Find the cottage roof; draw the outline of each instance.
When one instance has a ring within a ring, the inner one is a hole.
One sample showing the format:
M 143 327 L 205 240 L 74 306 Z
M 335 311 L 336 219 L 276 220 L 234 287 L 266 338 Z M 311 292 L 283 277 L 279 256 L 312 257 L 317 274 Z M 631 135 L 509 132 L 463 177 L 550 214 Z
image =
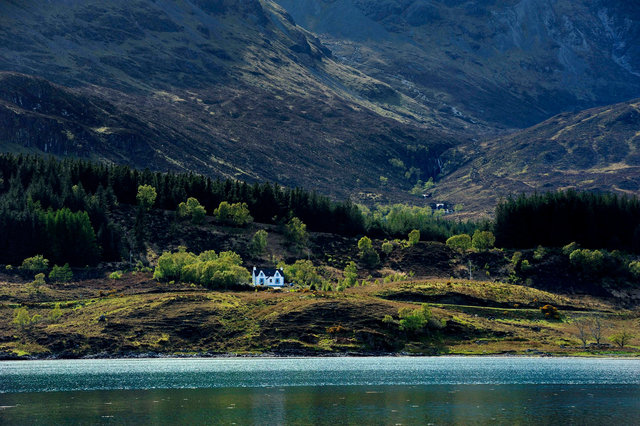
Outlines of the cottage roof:
M 280 272 L 280 275 L 284 276 L 284 275 L 283 271 L 279 269 L 267 268 L 260 268 L 256 267 L 255 274 L 256 276 L 260 274 L 260 272 L 263 272 L 265 276 L 270 277 L 274 276 L 276 272 Z

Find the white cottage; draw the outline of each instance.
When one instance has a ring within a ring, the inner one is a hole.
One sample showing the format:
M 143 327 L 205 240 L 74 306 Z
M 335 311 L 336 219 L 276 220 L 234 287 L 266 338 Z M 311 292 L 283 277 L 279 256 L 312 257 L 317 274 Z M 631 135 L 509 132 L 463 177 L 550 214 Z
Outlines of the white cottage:
M 252 277 L 252 281 L 254 286 L 281 287 L 285 285 L 283 268 L 277 269 L 259 268 L 253 267 Z

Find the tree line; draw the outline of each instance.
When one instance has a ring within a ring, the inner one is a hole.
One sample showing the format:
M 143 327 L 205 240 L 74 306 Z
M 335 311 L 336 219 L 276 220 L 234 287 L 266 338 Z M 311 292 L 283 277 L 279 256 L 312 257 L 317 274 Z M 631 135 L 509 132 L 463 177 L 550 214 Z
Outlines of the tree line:
M 585 248 L 617 250 L 640 253 L 640 201 L 634 197 L 620 196 L 609 193 L 579 192 L 572 190 L 564 192 L 554 192 L 506 199 L 497 206 L 494 224 L 494 232 L 497 246 L 508 248 L 530 248 L 538 246 L 551 247 L 561 247 L 574 242 Z
M 506 248 L 561 247 L 573 241 L 583 248 L 618 250 L 640 252 L 640 204 L 639 199 L 604 193 L 559 192 L 509 198 L 498 204 L 494 223 L 457 222 L 440 218 L 428 207 L 413 207 L 404 205 L 378 206 L 374 211 L 347 201 L 337 202 L 313 192 L 266 183 L 249 184 L 241 181 L 216 179 L 190 173 L 163 173 L 83 160 L 26 155 L 0 154 L 0 263 L 19 264 L 24 259 L 40 253 L 57 264 L 92 265 L 102 260 L 117 261 L 128 257 L 131 243 L 124 237 L 124 231 L 114 222 L 112 213 L 120 205 L 141 205 L 140 187 L 153 191 L 153 208 L 176 211 L 177 217 L 190 217 L 194 223 L 202 223 L 205 214 L 214 214 L 220 222 L 238 226 L 250 221 L 279 224 L 285 229 L 298 220 L 305 231 L 327 232 L 351 236 L 367 235 L 374 238 L 403 237 L 412 230 L 419 231 L 423 240 L 444 241 L 455 235 L 466 234 L 465 245 L 479 231 L 494 230 L 496 246 Z M 144 221 L 136 219 L 136 225 L 144 226 Z
M 286 188 L 274 183 L 249 183 L 228 179 L 215 179 L 192 173 L 164 173 L 71 158 L 59 159 L 49 156 L 0 154 L 0 236 L 0 263 L 18 263 L 27 257 L 40 253 L 58 264 L 68 262 L 77 266 L 92 265 L 102 260 L 115 261 L 128 256 L 129 247 L 122 230 L 111 220 L 111 212 L 119 205 L 136 205 L 139 188 L 148 185 L 155 190 L 154 208 L 170 210 L 198 218 L 203 212 L 198 205 L 211 214 L 232 205 L 246 205 L 252 219 L 261 223 L 285 224 L 293 218 L 299 218 L 310 231 L 327 232 L 351 236 L 368 234 L 376 237 L 403 236 L 412 229 L 420 229 L 425 237 L 443 241 L 460 229 L 455 223 L 437 218 L 432 212 L 405 206 L 395 206 L 382 212 L 368 213 L 349 201 L 337 202 L 316 193 L 297 188 Z

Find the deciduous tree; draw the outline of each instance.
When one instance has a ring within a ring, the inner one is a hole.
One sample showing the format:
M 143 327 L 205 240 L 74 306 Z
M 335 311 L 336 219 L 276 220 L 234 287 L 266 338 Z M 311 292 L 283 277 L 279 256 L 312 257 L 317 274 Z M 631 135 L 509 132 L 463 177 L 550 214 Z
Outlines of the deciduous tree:
M 485 251 L 490 249 L 494 247 L 495 243 L 495 237 L 492 232 L 488 231 L 484 231 L 476 230 L 473 235 L 472 240 L 472 247 L 480 251 Z
M 305 247 L 307 244 L 308 237 L 306 224 L 302 222 L 299 218 L 294 217 L 285 225 L 285 236 L 289 242 L 299 247 Z
M 470 249 L 472 245 L 472 241 L 471 237 L 467 234 L 456 235 L 451 237 L 446 241 L 446 245 L 451 248 L 457 251 L 463 252 Z
M 153 206 L 155 202 L 157 197 L 157 193 L 156 188 L 150 185 L 140 185 L 137 192 L 136 199 L 140 207 L 146 211 L 148 211 Z
M 265 251 L 267 247 L 268 241 L 268 235 L 267 231 L 263 230 L 258 230 L 253 236 L 249 245 L 249 249 L 252 254 L 257 256 L 262 255 Z
M 177 211 L 178 217 L 184 218 L 189 217 L 194 224 L 200 224 L 203 222 L 206 215 L 206 210 L 195 197 L 189 197 L 186 202 L 181 202 L 178 206 Z
M 359 255 L 361 260 L 366 266 L 371 267 L 375 267 L 379 264 L 380 260 L 379 256 L 375 249 L 373 248 L 371 239 L 367 236 L 363 236 L 358 242 Z
M 621 348 L 624 348 L 633 338 L 635 336 L 628 331 L 626 329 L 612 335 L 608 338 L 611 342 L 615 344 Z

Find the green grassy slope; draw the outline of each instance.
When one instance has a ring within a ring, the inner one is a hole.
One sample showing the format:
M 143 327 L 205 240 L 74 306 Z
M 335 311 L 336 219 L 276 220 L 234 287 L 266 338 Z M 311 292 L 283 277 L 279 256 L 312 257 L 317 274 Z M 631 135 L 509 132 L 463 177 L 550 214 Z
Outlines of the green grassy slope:
M 617 353 L 636 356 L 639 352 L 638 341 L 634 339 L 627 348 L 584 351 L 571 320 L 596 314 L 607 323 L 607 336 L 624 329 L 637 335 L 640 331 L 637 312 L 621 310 L 608 302 L 588 297 L 560 296 L 525 287 L 494 283 L 448 280 L 435 280 L 374 285 L 349 289 L 342 293 L 290 292 L 215 292 L 178 284 L 163 284 L 152 281 L 147 273 L 133 275 L 127 274 L 120 280 L 96 279 L 43 287 L 37 294 L 28 291 L 26 286 L 5 275 L 0 278 L 0 351 L 6 356 L 131 356 L 143 354 L 212 354 L 219 353 L 305 355 L 340 353 L 378 353 L 401 352 L 436 354 L 552 353 L 562 355 Z M 382 322 L 387 314 L 397 321 L 400 308 L 420 309 L 417 295 L 429 304 L 438 325 L 418 332 L 403 332 L 395 322 Z M 19 329 L 11 322 L 17 306 L 27 306 L 30 315 L 42 315 L 40 323 L 25 329 Z M 546 320 L 537 307 L 547 303 L 561 306 L 561 320 Z M 56 302 L 60 304 L 62 316 L 58 319 L 49 319 Z

